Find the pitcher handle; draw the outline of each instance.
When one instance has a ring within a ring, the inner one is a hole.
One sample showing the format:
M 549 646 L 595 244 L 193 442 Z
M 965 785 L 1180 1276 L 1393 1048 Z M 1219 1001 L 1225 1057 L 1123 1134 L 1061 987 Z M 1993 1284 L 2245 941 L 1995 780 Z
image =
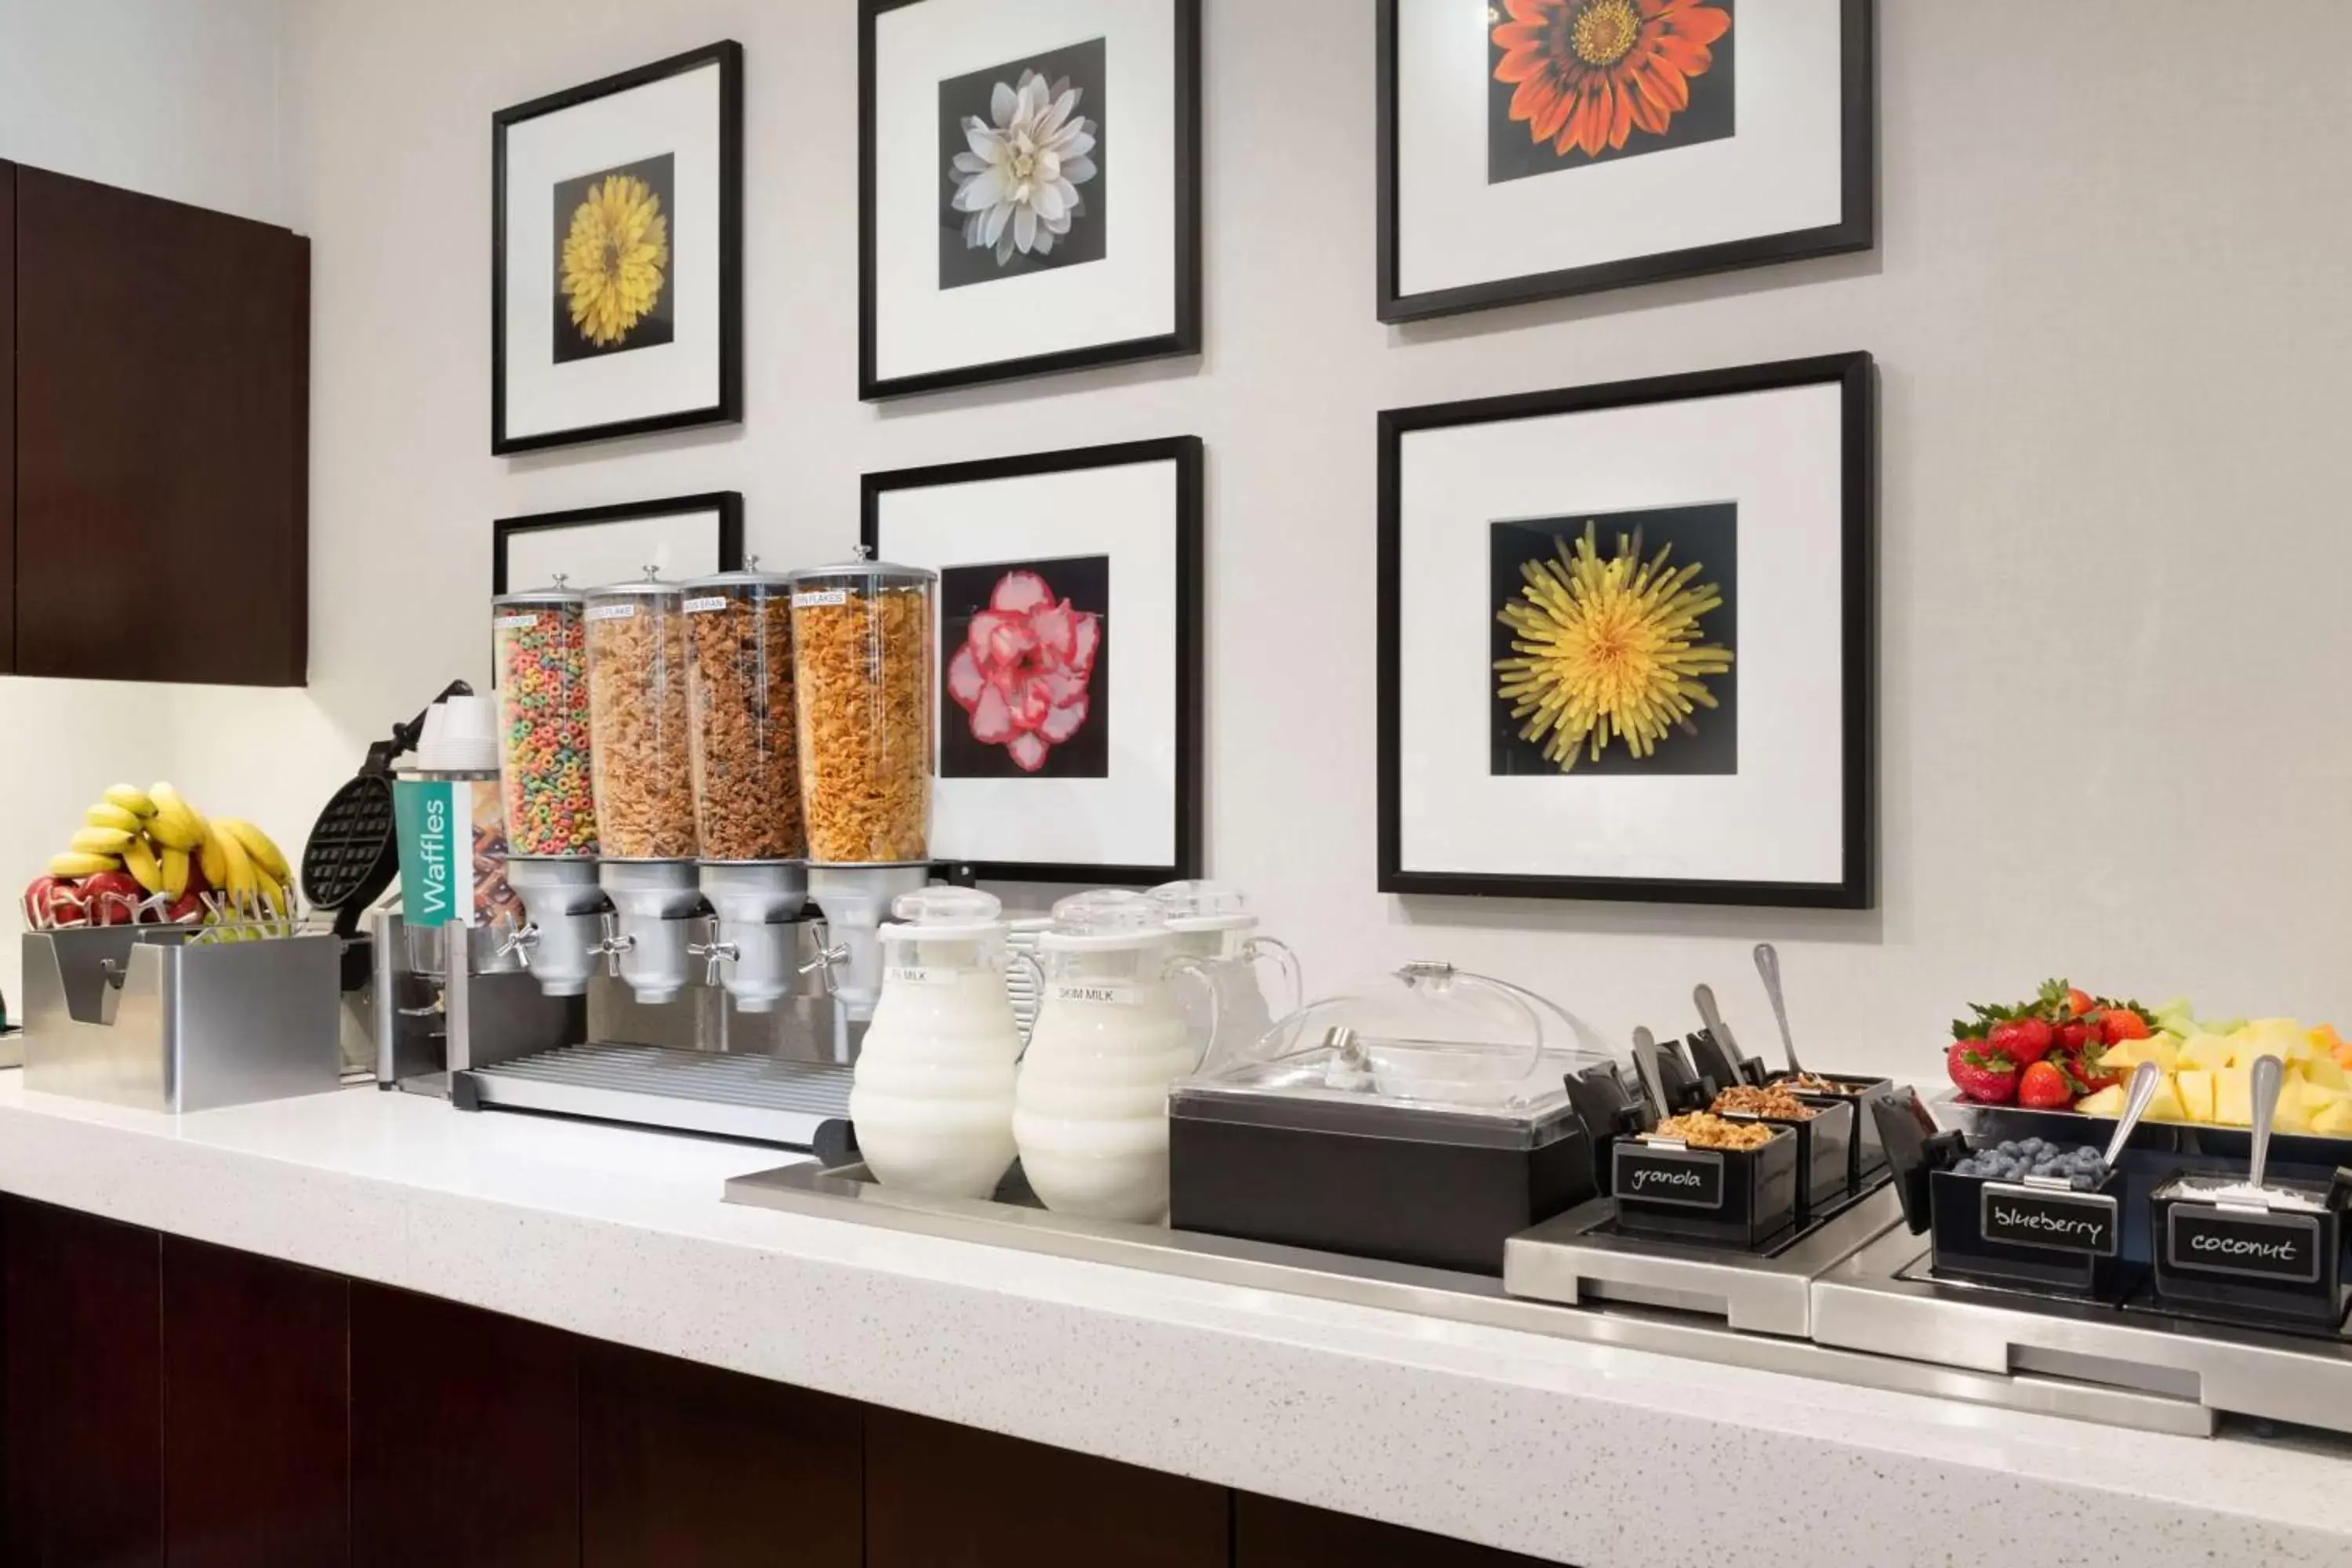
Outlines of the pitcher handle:
M 1179 953 L 1170 957 L 1162 968 L 1162 978 L 1172 981 L 1178 974 L 1188 974 L 1199 983 L 1208 996 L 1208 1019 L 1199 1049 L 1189 1070 L 1194 1072 L 1201 1070 L 1215 1041 L 1223 1003 L 1212 962 L 1189 954 Z
M 1021 1028 L 1016 1018 L 1016 1030 L 1019 1036 L 1021 1048 L 1014 1058 L 1016 1063 L 1024 1058 L 1035 1021 L 1037 1009 L 1042 1009 L 1045 998 L 1045 984 L 1042 964 L 1033 954 L 1020 952 L 1007 953 L 1008 966 L 1017 964 L 1026 969 L 1033 984 L 1033 994 L 1036 999 L 1030 1025 L 1027 1028 Z
M 1264 958 L 1271 962 L 1287 987 L 1288 998 L 1283 1005 L 1270 1009 L 1270 1016 L 1276 1018 L 1286 1017 L 1304 1005 L 1303 975 L 1300 963 L 1294 950 L 1287 944 L 1274 937 L 1262 935 L 1250 938 L 1244 945 L 1243 952 L 1253 963 Z

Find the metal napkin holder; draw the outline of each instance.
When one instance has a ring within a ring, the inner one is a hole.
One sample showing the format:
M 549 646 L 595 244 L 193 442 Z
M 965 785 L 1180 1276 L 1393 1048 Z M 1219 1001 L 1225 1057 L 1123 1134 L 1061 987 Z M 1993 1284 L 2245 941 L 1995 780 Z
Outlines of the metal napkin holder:
M 339 1016 L 341 940 L 331 934 L 280 934 L 235 928 L 121 924 L 29 932 L 23 936 L 25 1088 L 165 1113 L 193 1111 L 335 1090 L 340 1081 Z

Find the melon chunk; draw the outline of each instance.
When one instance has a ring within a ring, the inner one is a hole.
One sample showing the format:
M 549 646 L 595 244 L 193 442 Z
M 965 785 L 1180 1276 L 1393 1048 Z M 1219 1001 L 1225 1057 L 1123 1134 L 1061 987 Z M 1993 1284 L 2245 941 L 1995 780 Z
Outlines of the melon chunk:
M 2178 1057 L 2180 1068 L 2186 1070 L 2217 1071 L 2228 1066 L 2237 1047 L 2237 1043 L 2223 1036 L 2207 1034 L 2190 1037 L 2183 1044 Z
M 2183 1119 L 2193 1122 L 2210 1123 L 2214 1121 L 2215 1104 L 2214 1073 L 2210 1070 L 2189 1068 L 2175 1074 L 2174 1083 L 2182 1107 Z
M 2120 1115 L 2126 1100 L 2124 1085 L 2116 1084 L 2086 1095 L 2075 1102 L 2074 1109 L 2082 1114 L 2111 1118 Z M 2112 1054 L 2108 1059 L 2113 1062 Z

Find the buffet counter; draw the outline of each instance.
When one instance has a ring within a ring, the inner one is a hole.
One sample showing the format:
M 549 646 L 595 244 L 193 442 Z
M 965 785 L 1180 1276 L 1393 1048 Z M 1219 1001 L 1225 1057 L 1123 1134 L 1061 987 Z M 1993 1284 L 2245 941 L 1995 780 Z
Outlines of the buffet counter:
M 2305 1437 L 2166 1436 L 1118 1267 L 721 1203 L 725 1182 L 780 1163 L 771 1149 L 509 1114 L 462 1115 L 434 1100 L 367 1089 L 173 1118 L 32 1093 L 0 1071 L 0 1189 L 25 1198 L 437 1297 L 610 1342 L 859 1401 L 1588 1568 L 1683 1559 L 1726 1564 L 1815 1561 L 2189 1563 L 2339 1564 L 2352 1558 L 2352 1447 Z

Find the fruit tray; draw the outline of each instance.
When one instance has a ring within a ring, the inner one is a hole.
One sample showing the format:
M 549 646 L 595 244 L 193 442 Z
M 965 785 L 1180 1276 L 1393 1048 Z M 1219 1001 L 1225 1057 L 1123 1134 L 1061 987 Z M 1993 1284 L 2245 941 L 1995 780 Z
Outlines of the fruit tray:
M 2104 1144 L 2116 1124 L 2113 1117 L 2088 1115 L 2067 1109 L 2030 1109 L 2011 1105 L 1989 1105 L 1969 1100 L 1950 1089 L 1928 1100 L 1929 1110 L 1939 1127 L 1965 1131 L 1974 1142 L 2039 1136 L 2056 1142 Z M 2242 1163 L 2250 1153 L 2251 1133 L 2248 1128 L 2203 1123 L 2143 1121 L 2128 1141 L 2130 1149 L 2213 1158 Z M 2319 1167 L 2352 1166 L 2352 1138 L 2274 1131 L 2269 1156 L 2273 1166 L 2294 1165 Z

